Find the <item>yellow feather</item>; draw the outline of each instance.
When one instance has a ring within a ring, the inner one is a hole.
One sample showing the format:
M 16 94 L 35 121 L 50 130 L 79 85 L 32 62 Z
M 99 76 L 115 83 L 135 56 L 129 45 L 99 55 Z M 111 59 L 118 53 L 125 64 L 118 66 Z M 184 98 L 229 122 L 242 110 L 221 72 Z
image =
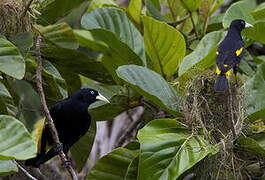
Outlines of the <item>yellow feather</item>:
M 216 55 L 219 55 L 219 53 L 220 52 L 216 51 Z
M 236 51 L 236 56 L 238 56 L 242 53 L 243 49 L 243 47 L 241 48 L 240 49 Z
M 221 72 L 217 66 L 216 69 L 216 73 L 218 76 Z
M 231 69 L 225 73 L 226 78 L 228 78 L 230 75 L 232 71 L 232 69 Z
M 34 124 L 34 130 L 32 132 L 32 136 L 34 141 L 37 146 L 38 151 L 40 150 L 41 142 L 42 130 L 43 132 L 44 126 L 45 118 L 43 118 L 39 120 Z

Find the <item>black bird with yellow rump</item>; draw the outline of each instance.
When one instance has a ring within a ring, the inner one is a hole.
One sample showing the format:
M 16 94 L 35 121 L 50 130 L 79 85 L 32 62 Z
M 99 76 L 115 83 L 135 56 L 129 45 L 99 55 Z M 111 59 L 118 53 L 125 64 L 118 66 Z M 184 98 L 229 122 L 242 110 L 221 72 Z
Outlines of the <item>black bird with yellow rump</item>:
M 218 49 L 216 53 L 216 62 L 217 66 L 216 73 L 218 75 L 217 80 L 214 86 L 214 90 L 217 91 L 227 91 L 228 89 L 228 77 L 231 73 L 232 69 L 235 75 L 235 77 L 238 71 L 239 65 L 242 58 L 244 54 L 244 43 L 241 34 L 241 32 L 244 28 L 249 27 L 253 27 L 252 25 L 247 23 L 243 20 L 239 19 L 236 19 L 231 22 L 228 32 L 226 36 L 223 41 L 219 44 Z
M 52 135 L 48 126 L 46 124 L 43 128 L 41 132 L 41 136 L 38 142 L 38 149 L 39 151 L 36 157 L 31 159 L 27 160 L 25 164 L 29 166 L 38 167 L 58 154 L 60 150 L 63 150 L 66 155 L 70 148 L 74 144 L 88 131 L 91 121 L 91 117 L 88 112 L 88 107 L 97 100 L 101 100 L 110 103 L 107 99 L 95 90 L 87 88 L 84 88 L 79 90 L 67 98 L 57 103 L 50 108 L 50 113 L 55 125 L 56 129 L 58 133 L 59 139 L 62 144 L 62 147 L 52 147 L 53 141 Z

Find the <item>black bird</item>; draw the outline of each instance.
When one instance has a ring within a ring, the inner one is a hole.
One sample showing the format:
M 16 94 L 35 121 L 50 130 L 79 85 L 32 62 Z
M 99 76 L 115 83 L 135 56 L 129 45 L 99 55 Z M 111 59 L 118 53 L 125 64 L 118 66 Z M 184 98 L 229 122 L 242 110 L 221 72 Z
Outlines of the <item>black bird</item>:
M 39 151 L 36 157 L 28 160 L 24 164 L 28 166 L 38 167 L 58 154 L 60 150 L 64 150 L 63 151 L 66 155 L 71 146 L 76 142 L 88 131 L 91 121 L 91 117 L 88 112 L 88 106 L 98 100 L 100 100 L 110 103 L 107 99 L 95 90 L 87 88 L 84 88 L 79 90 L 73 94 L 69 97 L 57 103 L 50 108 L 50 113 L 53 120 L 58 133 L 59 139 L 62 144 L 62 147 L 51 147 L 53 143 L 53 138 L 48 126 L 46 124 L 44 127 L 40 138 Z M 51 149 L 47 149 L 50 145 Z
M 246 27 L 253 27 L 252 25 L 247 23 L 243 20 L 239 19 L 236 19 L 231 22 L 228 32 L 226 36 L 223 41 L 219 44 L 218 49 L 216 53 L 216 62 L 217 66 L 216 73 L 218 75 L 217 80 L 214 86 L 214 90 L 217 91 L 227 91 L 228 89 L 228 77 L 233 69 L 235 76 L 238 71 L 238 69 L 239 65 L 244 53 L 244 45 L 243 40 L 241 35 L 241 31 Z

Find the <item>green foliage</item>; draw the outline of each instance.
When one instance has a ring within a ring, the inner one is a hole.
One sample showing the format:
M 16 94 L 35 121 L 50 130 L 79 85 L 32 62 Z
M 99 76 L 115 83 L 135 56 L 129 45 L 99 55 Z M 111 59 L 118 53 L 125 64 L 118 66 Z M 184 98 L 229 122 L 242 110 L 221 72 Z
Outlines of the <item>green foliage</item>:
M 20 53 L 17 47 L 15 47 L 12 43 L 7 40 L 0 38 L 0 71 L 8 75 L 18 79 L 22 79 L 24 75 L 25 71 L 25 64 L 24 59 Z
M 250 79 L 245 83 L 246 99 L 246 113 L 248 117 L 249 118 L 253 120 L 264 117 L 265 110 L 265 106 L 264 101 L 257 101 L 257 99 L 263 99 L 265 95 L 264 93 L 265 83 L 265 63 L 264 63 L 259 66 L 256 74 Z
M 256 137 L 242 137 L 239 139 L 239 143 L 242 148 L 246 151 L 253 153 L 256 155 L 263 157 L 265 156 L 265 137 L 264 133 L 260 133 L 262 134 L 256 135 Z
M 79 141 L 71 147 L 71 150 L 70 150 L 77 167 L 78 171 L 81 171 L 87 160 L 91 151 L 95 137 L 96 133 L 96 121 L 94 120 L 92 120 L 90 126 L 90 127 L 86 134 L 82 137 L 81 137 Z
M 92 169 L 87 177 L 88 180 L 92 179 L 97 180 L 121 180 L 125 179 L 127 173 L 130 169 L 130 165 L 138 154 L 138 152 L 133 150 L 128 149 L 121 147 L 119 147 L 108 154 L 102 157 Z
M 70 12 L 75 8 L 76 8 L 84 2 L 87 0 L 76 0 L 74 1 L 70 0 L 64 1 L 66 0 L 45 0 L 47 1 L 42 1 L 42 3 L 40 5 L 40 10 L 41 16 L 37 19 L 43 24 L 47 24 L 54 23 L 64 16 L 68 14 Z
M 76 49 L 78 48 L 78 44 L 75 38 L 72 30 L 69 26 L 68 24 L 62 23 L 63 24 L 59 24 L 47 26 L 46 27 L 38 26 L 36 27 L 41 34 L 42 34 L 45 39 L 46 40 L 60 47 L 70 49 Z
M 255 28 L 248 28 L 243 32 L 245 36 L 253 40 L 255 40 L 264 44 L 265 44 L 265 38 L 263 34 L 263 31 L 265 27 L 265 21 L 258 21 L 260 22 L 256 22 L 254 25 L 253 23 L 254 27 Z
M 235 3 L 229 7 L 225 14 L 223 18 L 223 24 L 224 28 L 228 28 L 230 24 L 233 19 L 242 19 L 251 24 L 252 24 L 256 21 L 255 20 L 251 14 L 251 12 L 253 9 L 254 8 L 251 2 L 249 1 L 240 1 L 236 3 Z
M 160 22 L 149 17 L 143 17 L 144 31 L 145 36 L 144 37 L 144 42 L 148 55 L 150 56 L 152 67 L 155 71 L 159 73 L 163 76 L 167 75 L 169 76 L 176 73 L 177 69 L 185 54 L 186 47 L 184 38 L 181 33 L 176 30 L 172 27 L 166 24 L 167 23 Z
M 123 11 L 119 9 L 110 7 L 105 7 L 107 8 L 103 8 L 97 9 L 89 13 L 84 14 L 84 15 L 81 22 L 83 28 L 90 30 L 93 29 L 104 29 L 109 31 L 113 33 L 117 39 L 118 38 L 121 41 L 126 44 L 143 60 L 145 60 L 145 55 L 143 45 L 142 43 L 143 39 L 140 33 L 126 15 L 127 14 Z M 107 43 L 111 48 L 112 44 L 106 42 L 107 38 L 101 38 L 102 34 L 97 35 L 99 36 L 95 35 L 95 36 Z
M 37 150 L 35 145 L 30 135 L 26 129 L 23 124 L 13 117 L 11 116 L 4 115 L 0 115 L 0 128 L 1 132 L 0 141 L 0 160 L 7 160 L 16 159 L 23 160 L 28 159 L 32 157 L 36 154 Z
M 177 179 L 180 175 L 193 166 L 210 153 L 214 153 L 214 147 L 209 146 L 209 142 L 205 141 L 202 136 L 191 134 L 185 125 L 173 119 L 160 119 L 149 122 L 144 128 L 140 130 L 137 136 L 140 142 L 141 146 L 141 151 L 139 163 L 139 180 L 164 179 Z
M 12 174 L 18 172 L 18 169 L 15 163 L 12 162 L 12 160 L 0 160 L 0 176 L 6 176 L 10 174 Z
M 242 33 L 248 50 L 240 65 L 238 80 L 244 99 L 245 113 L 240 115 L 250 124 L 244 124 L 243 129 L 246 135 L 238 137 L 237 142 L 242 151 L 263 158 L 265 154 L 264 140 L 265 94 L 264 34 L 265 24 L 265 3 L 259 4 L 252 0 L 244 0 L 233 3 L 226 7 L 222 0 L 131 0 L 127 7 L 119 7 L 119 2 L 115 0 L 40 0 L 33 3 L 27 15 L 35 18 L 31 23 L 33 28 L 33 32 L 20 32 L 11 37 L 5 37 L 0 33 L 0 139 L 0 177 L 19 171 L 13 160 L 23 160 L 33 157 L 36 152 L 36 147 L 30 134 L 35 128 L 33 124 L 43 116 L 40 103 L 35 84 L 36 57 L 35 40 L 37 35 L 41 35 L 44 41 L 41 45 L 41 53 L 43 60 L 43 68 L 42 73 L 44 90 L 49 107 L 82 87 L 88 87 L 96 89 L 110 100 L 111 104 L 97 102 L 92 105 L 88 109 L 93 118 L 89 131 L 71 148 L 71 154 L 78 171 L 82 170 L 90 154 L 96 134 L 96 121 L 110 121 L 120 114 L 139 106 L 143 106 L 144 114 L 141 124 L 143 128 L 137 132 L 137 141 L 124 147 L 118 147 L 97 161 L 88 174 L 86 179 L 111 180 L 153 180 L 164 179 L 173 180 L 183 178 L 187 173 L 195 171 L 207 159 L 213 159 L 213 154 L 220 155 L 225 148 L 220 151 L 216 147 L 227 142 L 226 135 L 222 134 L 221 141 L 216 141 L 215 135 L 215 127 L 209 130 L 196 122 L 201 120 L 197 114 L 189 109 L 189 113 L 185 113 L 185 104 L 187 100 L 190 106 L 200 104 L 207 106 L 208 102 L 193 102 L 192 93 L 198 91 L 189 91 L 194 79 L 202 75 L 202 85 L 208 87 L 215 77 L 212 72 L 215 64 L 216 48 L 225 35 L 223 28 L 228 28 L 230 23 L 233 19 L 243 19 L 255 26 L 245 29 Z M 250 128 L 256 121 L 260 122 L 258 133 Z M 179 118 L 177 119 L 156 119 L 158 116 Z M 200 96 L 209 90 L 204 91 L 202 86 Z M 216 122 L 215 119 L 209 119 L 209 123 Z M 209 107 L 207 112 L 215 108 Z M 186 120 L 192 118 L 192 123 Z M 234 174 L 229 170 L 228 174 Z
M 117 69 L 117 72 L 118 76 L 124 80 L 129 83 L 129 85 L 139 93 L 143 95 L 151 101 L 167 111 L 172 114 L 178 116 L 180 116 L 180 111 L 179 107 L 180 101 L 181 98 L 173 88 L 158 74 L 153 71 L 152 71 L 147 68 L 134 65 L 125 65 L 127 66 L 122 66 Z
M 256 7 L 251 13 L 252 14 L 254 18 L 258 20 L 259 19 L 264 19 L 265 17 L 265 2 L 261 4 Z

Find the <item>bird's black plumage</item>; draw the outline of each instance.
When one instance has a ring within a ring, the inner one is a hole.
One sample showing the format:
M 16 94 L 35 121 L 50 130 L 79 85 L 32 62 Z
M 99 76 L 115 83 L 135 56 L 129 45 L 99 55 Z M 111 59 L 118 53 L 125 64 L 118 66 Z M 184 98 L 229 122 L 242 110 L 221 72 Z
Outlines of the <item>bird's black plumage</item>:
M 91 120 L 88 110 L 89 105 L 93 103 L 98 99 L 107 101 L 108 100 L 101 95 L 95 90 L 87 88 L 79 90 L 69 97 L 57 103 L 50 108 L 50 113 L 55 125 L 56 129 L 58 133 L 59 139 L 62 144 L 64 153 L 67 153 L 72 145 L 79 140 L 81 136 L 85 134 L 89 128 Z M 48 126 L 46 125 L 43 129 L 41 139 L 40 150 L 36 157 L 31 159 L 27 160 L 25 164 L 30 166 L 37 167 L 44 163 L 58 154 L 58 149 L 55 147 L 50 148 L 47 152 L 47 146 L 51 146 L 53 143 L 53 138 Z
M 244 20 L 238 19 L 237 20 L 233 20 L 231 23 L 227 34 L 223 41 L 219 44 L 217 52 L 216 61 L 217 67 L 216 74 L 218 75 L 217 80 L 214 86 L 214 90 L 217 91 L 227 91 L 228 89 L 228 77 L 232 69 L 235 75 L 236 75 L 239 65 L 244 53 L 244 45 L 243 40 L 241 35 L 241 31 L 247 26 L 249 25 Z

